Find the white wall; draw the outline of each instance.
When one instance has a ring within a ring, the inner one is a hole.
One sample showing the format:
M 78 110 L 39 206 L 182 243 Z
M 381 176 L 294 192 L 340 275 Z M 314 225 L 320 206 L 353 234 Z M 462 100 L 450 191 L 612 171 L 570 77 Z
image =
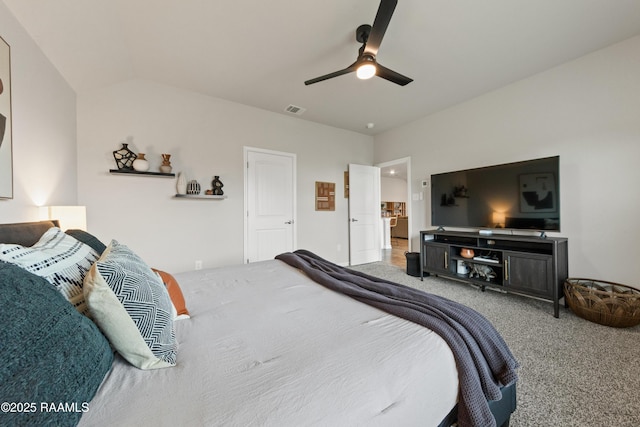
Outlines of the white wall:
M 0 34 L 11 47 L 11 86 L 12 102 L 14 199 L 0 199 L 0 222 L 6 223 L 11 222 L 34 221 L 41 219 L 37 205 L 60 205 L 77 204 L 76 171 L 76 109 L 74 92 L 44 55 L 2 2 L 0 2 Z
M 412 156 L 412 187 L 420 192 L 420 181 L 431 173 L 559 154 L 561 158 L 562 235 L 569 238 L 570 274 L 637 284 L 640 265 L 631 259 L 639 237 L 640 195 L 636 187 L 640 174 L 637 164 L 640 154 L 640 37 L 636 37 L 376 137 L 373 151 L 371 138 L 143 81 L 130 82 L 84 95 L 78 101 L 76 154 L 76 109 L 74 93 L 0 1 L 0 26 L 3 38 L 11 45 L 14 163 L 14 200 L 0 200 L 0 219 L 4 222 L 39 220 L 37 205 L 87 204 L 89 229 L 105 240 L 115 237 L 138 251 L 154 265 L 172 271 L 193 269 L 193 260 L 202 259 L 205 267 L 242 262 L 242 149 L 244 145 L 293 152 L 298 155 L 298 246 L 308 248 L 337 262 L 347 262 L 347 200 L 338 196 L 335 213 L 313 211 L 313 181 L 334 181 L 339 189 L 348 162 L 371 164 Z M 114 166 L 111 154 L 130 135 L 133 149 L 146 152 L 157 167 L 160 152 L 172 153 L 174 166 L 206 184 L 215 173 L 222 177 L 228 199 L 222 202 L 173 200 L 174 182 L 169 179 L 111 176 L 106 171 Z M 419 230 L 429 227 L 429 197 L 411 204 L 415 246 Z
M 106 243 L 114 238 L 129 246 L 153 266 L 174 272 L 194 269 L 194 260 L 202 260 L 204 268 L 243 262 L 243 145 L 293 153 L 297 155 L 298 247 L 308 249 L 338 263 L 348 263 L 347 201 L 343 196 L 343 175 L 348 163 L 373 164 L 373 146 L 371 137 L 316 124 L 306 121 L 142 80 L 135 80 L 78 96 L 78 180 L 80 203 L 87 204 L 88 229 Z M 210 188 L 213 175 L 219 175 L 228 198 L 220 201 L 175 199 L 175 179 L 109 175 L 108 170 L 116 167 L 112 154 L 128 137 L 133 151 L 146 153 L 155 171 L 161 162 L 160 153 L 170 153 L 174 172 L 183 171 L 189 179 L 197 179 L 204 188 Z M 315 212 L 315 181 L 335 182 L 337 191 L 335 212 Z
M 397 178 L 381 177 L 381 200 L 384 201 L 407 202 L 407 183 L 405 180 Z
M 569 271 L 571 276 L 596 278 L 638 285 L 640 274 L 640 264 L 633 259 L 640 237 L 640 192 L 637 187 L 640 176 L 640 62 L 640 40 L 639 36 L 518 82 L 454 107 L 375 137 L 375 163 L 411 155 L 413 188 L 420 189 L 419 181 L 434 173 L 560 154 L 561 210 L 562 222 L 560 235 L 569 238 Z M 429 197 L 425 193 L 424 201 L 412 203 L 413 241 L 417 244 L 419 230 L 430 228 Z

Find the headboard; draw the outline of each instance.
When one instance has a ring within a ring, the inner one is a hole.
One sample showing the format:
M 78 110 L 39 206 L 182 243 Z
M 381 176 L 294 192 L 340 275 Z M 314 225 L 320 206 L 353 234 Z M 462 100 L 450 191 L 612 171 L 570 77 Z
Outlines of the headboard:
M 25 246 L 31 246 L 36 243 L 37 243 L 41 236 L 50 228 L 55 226 L 59 227 L 59 220 L 45 220 L 47 221 L 26 222 L 22 223 L 0 224 L 0 243 L 8 243 L 19 244 Z

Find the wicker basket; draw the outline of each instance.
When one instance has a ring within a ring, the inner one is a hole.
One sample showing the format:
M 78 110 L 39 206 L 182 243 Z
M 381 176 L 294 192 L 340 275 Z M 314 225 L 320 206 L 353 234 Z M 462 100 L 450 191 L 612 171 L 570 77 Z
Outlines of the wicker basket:
M 640 291 L 631 287 L 611 282 L 590 279 L 574 278 L 567 278 L 564 285 L 564 294 L 569 307 L 577 315 L 592 322 L 613 327 L 630 327 L 640 324 Z

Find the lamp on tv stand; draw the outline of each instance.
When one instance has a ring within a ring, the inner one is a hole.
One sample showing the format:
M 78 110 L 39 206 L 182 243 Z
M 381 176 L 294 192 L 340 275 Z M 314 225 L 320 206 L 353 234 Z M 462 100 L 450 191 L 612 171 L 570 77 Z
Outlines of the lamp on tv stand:
M 494 225 L 495 228 L 504 228 L 505 226 L 506 217 L 504 212 L 502 212 L 494 211 L 492 215 L 492 221 Z

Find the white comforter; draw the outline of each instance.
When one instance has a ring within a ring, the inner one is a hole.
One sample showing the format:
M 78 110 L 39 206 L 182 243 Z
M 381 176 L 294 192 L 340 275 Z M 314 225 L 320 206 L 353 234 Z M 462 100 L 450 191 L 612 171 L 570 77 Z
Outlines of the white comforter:
M 119 357 L 80 421 L 81 426 L 348 426 L 420 426 L 437 425 L 456 403 L 458 390 L 457 373 L 452 353 L 444 341 L 431 331 L 326 289 L 280 261 L 275 260 L 243 265 L 175 274 L 183 290 L 192 318 L 175 322 L 179 345 L 177 366 L 154 371 L 137 370 Z

